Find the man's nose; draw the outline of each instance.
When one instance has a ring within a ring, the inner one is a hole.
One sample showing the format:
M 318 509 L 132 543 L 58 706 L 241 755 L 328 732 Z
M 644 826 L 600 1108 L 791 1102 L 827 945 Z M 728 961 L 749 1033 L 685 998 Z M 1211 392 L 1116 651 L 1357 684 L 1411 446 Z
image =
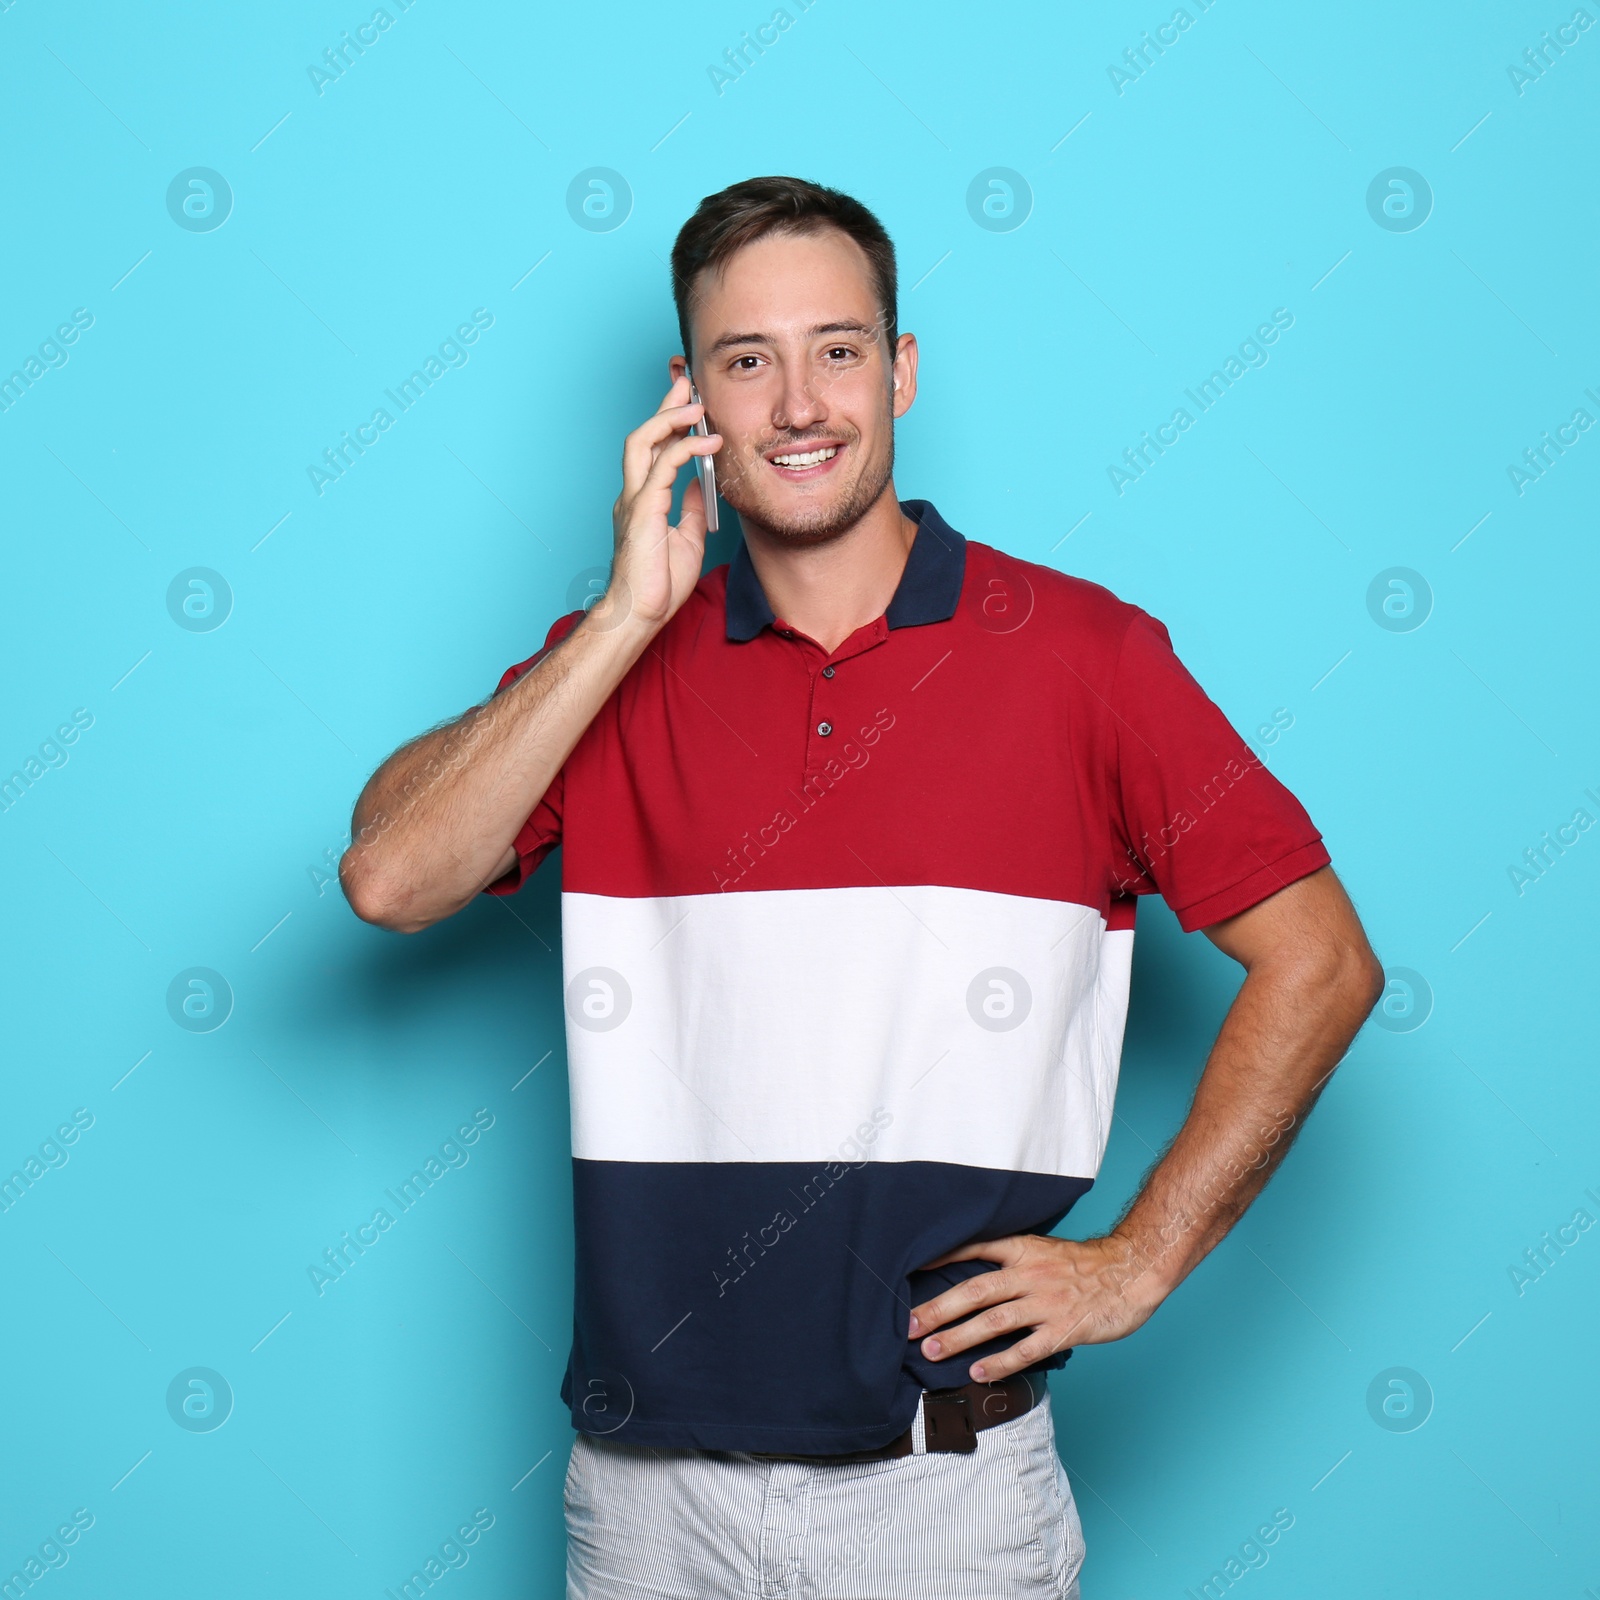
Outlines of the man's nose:
M 773 421 L 774 426 L 797 431 L 814 425 L 826 415 L 826 408 L 821 398 L 815 391 L 808 376 L 786 381 Z

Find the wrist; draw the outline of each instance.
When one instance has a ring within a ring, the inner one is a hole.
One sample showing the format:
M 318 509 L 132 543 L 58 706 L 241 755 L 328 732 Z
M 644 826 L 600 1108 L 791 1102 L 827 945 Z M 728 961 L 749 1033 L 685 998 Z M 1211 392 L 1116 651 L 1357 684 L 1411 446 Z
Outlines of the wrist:
M 1147 1232 L 1118 1226 L 1102 1241 L 1115 1264 L 1119 1293 L 1129 1305 L 1147 1316 L 1155 1310 L 1175 1288 L 1183 1275 L 1175 1242 Z
M 625 579 L 616 578 L 588 609 L 574 631 L 581 632 L 598 643 L 620 648 L 635 658 L 665 625 L 667 617 L 653 617 L 640 610 Z

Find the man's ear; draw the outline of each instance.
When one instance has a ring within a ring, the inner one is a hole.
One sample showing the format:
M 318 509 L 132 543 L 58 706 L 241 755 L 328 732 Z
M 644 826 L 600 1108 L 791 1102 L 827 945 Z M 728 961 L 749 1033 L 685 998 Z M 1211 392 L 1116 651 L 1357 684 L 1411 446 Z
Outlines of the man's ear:
M 676 354 L 669 358 L 669 376 L 671 382 L 675 382 L 684 375 L 688 368 L 687 358 L 681 354 Z
M 914 334 L 905 333 L 899 336 L 891 367 L 892 379 L 891 394 L 893 415 L 898 418 L 908 411 L 916 396 L 917 382 L 918 348 Z

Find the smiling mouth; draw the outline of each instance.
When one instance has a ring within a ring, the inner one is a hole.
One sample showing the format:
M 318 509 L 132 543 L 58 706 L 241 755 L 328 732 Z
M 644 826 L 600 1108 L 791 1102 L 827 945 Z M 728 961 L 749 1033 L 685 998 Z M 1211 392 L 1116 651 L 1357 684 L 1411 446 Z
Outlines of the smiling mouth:
M 787 451 L 767 457 L 769 464 L 789 472 L 802 471 L 817 467 L 834 459 L 843 447 L 837 444 L 829 444 L 803 451 Z

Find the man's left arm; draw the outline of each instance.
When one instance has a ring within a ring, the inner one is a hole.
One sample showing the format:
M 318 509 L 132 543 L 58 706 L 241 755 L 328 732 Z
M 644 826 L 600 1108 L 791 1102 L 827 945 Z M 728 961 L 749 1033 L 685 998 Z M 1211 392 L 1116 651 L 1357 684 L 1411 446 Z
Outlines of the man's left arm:
M 1073 1345 L 1114 1341 L 1136 1330 L 1231 1228 L 1269 1179 L 1383 988 L 1383 975 L 1349 900 L 1330 867 L 1322 867 L 1247 910 L 1203 930 L 1218 947 L 1243 965 L 1246 975 L 1214 1043 L 1183 1125 L 1116 1226 L 1104 1237 L 1080 1241 L 1032 1235 L 977 1242 L 943 1256 L 941 1262 L 980 1259 L 1000 1264 L 912 1309 L 909 1332 L 929 1359 L 947 1358 L 1011 1332 L 1027 1331 L 1018 1343 L 971 1366 L 972 1380 L 995 1382 Z

